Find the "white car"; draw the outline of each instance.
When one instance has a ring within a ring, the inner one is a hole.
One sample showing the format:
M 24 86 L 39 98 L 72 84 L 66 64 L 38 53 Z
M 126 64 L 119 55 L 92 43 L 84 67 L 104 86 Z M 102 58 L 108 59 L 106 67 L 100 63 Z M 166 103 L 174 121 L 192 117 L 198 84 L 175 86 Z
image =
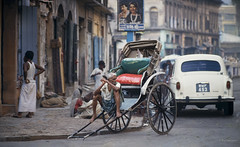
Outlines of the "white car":
M 186 105 L 195 105 L 200 108 L 202 108 L 209 104 L 216 105 L 217 110 L 224 110 L 224 115 L 232 115 L 234 110 L 233 103 L 235 99 L 233 96 L 233 86 L 232 81 L 229 77 L 226 70 L 223 59 L 219 56 L 215 55 L 203 54 L 195 54 L 189 55 L 180 56 L 176 58 L 169 84 L 170 88 L 172 89 L 175 94 L 175 97 L 178 105 L 178 110 L 184 109 Z

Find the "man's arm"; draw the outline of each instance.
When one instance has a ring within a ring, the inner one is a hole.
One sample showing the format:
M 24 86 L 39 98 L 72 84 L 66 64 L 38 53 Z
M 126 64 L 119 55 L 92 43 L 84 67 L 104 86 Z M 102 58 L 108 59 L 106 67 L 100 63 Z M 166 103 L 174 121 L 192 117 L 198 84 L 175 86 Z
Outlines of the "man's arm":
M 46 70 L 44 68 L 36 64 L 35 63 L 35 67 L 39 70 L 38 71 L 34 76 L 34 80 L 35 78 L 35 77 L 44 72 Z
M 94 69 L 90 76 L 91 78 L 97 75 L 101 74 L 101 72 L 96 70 L 97 69 Z
M 24 77 L 25 83 L 29 83 L 29 81 L 27 81 L 27 72 L 29 68 L 29 65 L 26 61 L 23 65 Z
M 101 74 L 100 71 L 99 73 L 93 74 L 90 76 L 93 77 L 97 75 Z
M 93 93 L 93 95 L 96 95 L 101 92 L 101 89 L 105 83 L 105 81 L 104 83 L 101 79 L 102 83 L 100 86 L 100 87 L 97 88 Z
M 121 88 L 116 86 L 106 79 L 103 78 L 101 81 L 102 81 L 102 80 L 106 82 L 104 83 L 108 83 L 110 86 L 110 88 L 111 86 L 114 91 L 119 91 L 120 89 Z

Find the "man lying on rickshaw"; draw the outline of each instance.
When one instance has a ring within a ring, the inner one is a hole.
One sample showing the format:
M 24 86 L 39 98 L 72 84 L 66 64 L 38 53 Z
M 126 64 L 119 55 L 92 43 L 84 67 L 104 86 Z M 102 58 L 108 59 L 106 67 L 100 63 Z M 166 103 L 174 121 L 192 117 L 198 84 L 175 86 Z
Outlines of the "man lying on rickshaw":
M 93 100 L 92 104 L 93 108 L 93 115 L 90 121 L 91 122 L 93 122 L 97 116 L 96 113 L 97 100 L 98 101 L 104 109 L 106 111 L 110 111 L 114 106 L 116 103 L 116 117 L 121 117 L 120 107 L 122 98 L 121 95 L 121 84 L 118 82 L 116 82 L 117 77 L 115 73 L 109 73 L 106 77 L 101 79 L 102 84 L 101 85 L 101 86 L 94 91 L 93 96 Z

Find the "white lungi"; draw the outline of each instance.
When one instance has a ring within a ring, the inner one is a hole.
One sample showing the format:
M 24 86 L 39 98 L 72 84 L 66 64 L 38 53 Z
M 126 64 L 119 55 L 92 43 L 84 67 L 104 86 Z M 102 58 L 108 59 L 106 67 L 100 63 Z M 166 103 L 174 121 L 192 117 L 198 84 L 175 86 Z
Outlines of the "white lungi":
M 27 84 L 24 82 L 21 89 L 18 112 L 36 112 L 36 81 L 34 79 L 35 70 L 35 66 L 34 62 L 28 62 L 29 66 L 29 68 L 27 72 L 27 79 L 31 82 Z
M 22 85 L 20 97 L 19 104 L 18 112 L 36 112 L 36 82 L 31 82 L 27 84 L 23 83 L 25 84 Z

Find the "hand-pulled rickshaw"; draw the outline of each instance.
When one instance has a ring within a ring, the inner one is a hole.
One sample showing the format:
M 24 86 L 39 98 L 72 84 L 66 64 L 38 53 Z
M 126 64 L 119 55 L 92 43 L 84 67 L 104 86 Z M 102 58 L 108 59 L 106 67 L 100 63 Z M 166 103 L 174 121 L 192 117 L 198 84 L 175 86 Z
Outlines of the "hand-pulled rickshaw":
M 167 84 L 162 81 L 164 81 L 162 78 L 165 73 L 156 70 L 159 65 L 159 56 L 161 49 L 161 45 L 158 41 L 154 40 L 142 40 L 144 41 L 139 41 L 127 43 L 122 50 L 117 63 L 116 67 L 109 71 L 116 73 L 117 77 L 117 81 L 121 83 L 121 91 L 124 96 L 124 100 L 121 105 L 121 111 L 122 115 L 120 118 L 116 117 L 116 106 L 110 110 L 104 110 L 99 114 L 95 120 L 100 117 L 104 118 L 103 119 L 104 125 L 95 131 L 88 134 L 83 137 L 84 139 L 96 133 L 100 130 L 106 127 L 109 130 L 115 133 L 120 132 L 127 128 L 131 119 L 132 112 L 144 102 L 146 102 L 147 116 L 147 120 L 151 127 L 156 133 L 161 134 L 165 134 L 169 132 L 172 128 L 175 122 L 177 112 L 175 99 L 174 94 Z M 69 138 L 80 138 L 82 137 L 77 135 L 84 129 L 92 123 L 90 122 L 79 130 L 68 137 Z

